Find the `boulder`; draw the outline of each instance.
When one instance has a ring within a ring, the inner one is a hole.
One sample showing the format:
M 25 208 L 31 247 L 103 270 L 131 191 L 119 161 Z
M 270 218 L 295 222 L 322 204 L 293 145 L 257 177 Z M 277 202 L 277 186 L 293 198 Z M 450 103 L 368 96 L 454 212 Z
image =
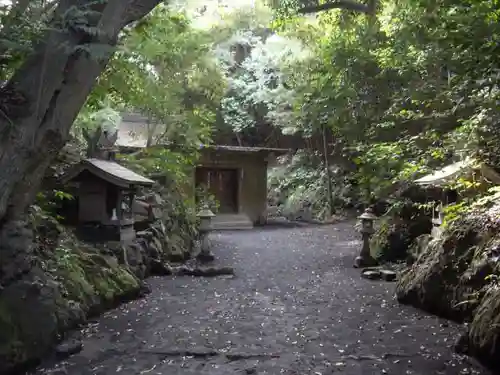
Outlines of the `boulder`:
M 414 239 L 413 243 L 408 251 L 406 261 L 407 266 L 411 266 L 416 260 L 425 250 L 429 244 L 429 243 L 432 238 L 433 237 L 429 234 L 424 234 Z
M 156 237 L 155 236 L 149 244 L 151 257 L 152 256 L 154 256 L 158 258 L 164 258 L 164 246 L 160 240 Z
M 161 244 L 159 244 L 155 241 L 153 241 L 148 244 L 148 254 L 152 261 L 153 260 L 161 260 L 162 256 L 162 252 L 163 250 L 161 246 Z
M 391 270 L 385 269 L 381 269 L 380 272 L 381 279 L 385 281 L 395 281 L 397 277 L 397 273 Z
M 139 296 L 142 286 L 138 278 L 130 272 L 128 267 L 120 264 L 116 257 L 104 254 L 98 249 L 81 243 L 68 232 L 62 230 L 58 235 L 60 242 L 42 238 L 42 242 L 31 242 L 29 227 L 23 223 L 11 223 L 12 227 L 3 232 L 3 236 L 0 240 L 0 249 L 6 256 L 0 265 L 4 276 L 2 280 L 3 289 L 0 295 L 0 374 L 8 373 L 40 359 L 56 347 L 61 333 L 81 323 L 89 316 L 102 311 L 122 301 Z M 78 345 L 61 345 L 57 351 L 64 356 L 77 350 Z M 18 271 L 9 269 L 16 263 L 19 267 Z
M 133 273 L 140 279 L 145 278 L 146 274 L 149 264 L 149 258 L 147 254 L 147 250 L 139 243 L 135 242 L 130 244 L 125 245 L 125 249 L 127 257 L 127 263 Z
M 382 218 L 378 227 L 370 242 L 372 257 L 380 263 L 406 260 L 414 242 L 421 235 L 429 234 L 432 229 L 432 224 L 430 218 L 422 214 L 415 214 L 413 218 L 390 217 Z
M 172 275 L 173 273 L 172 267 L 167 263 L 166 263 L 159 259 L 153 259 L 151 262 L 151 273 L 152 275 L 161 276 L 165 276 Z
M 381 274 L 379 270 L 375 269 L 367 269 L 369 268 L 365 269 L 361 272 L 361 276 L 367 279 L 372 280 L 377 280 L 381 278 Z
M 58 360 L 62 360 L 67 358 L 82 351 L 83 347 L 83 343 L 81 339 L 75 338 L 70 339 L 66 340 L 58 345 L 55 349 L 55 355 Z
M 421 247 L 413 262 L 401 275 L 397 285 L 396 295 L 400 302 L 413 305 L 440 316 L 460 322 L 469 322 L 469 331 L 457 342 L 456 349 L 475 356 L 490 366 L 499 367 L 497 359 L 500 354 L 500 347 L 496 344 L 500 338 L 500 289 L 496 275 L 500 274 L 500 223 L 497 218 L 500 206 L 489 209 L 475 210 L 449 224 L 438 238 L 422 240 Z
M 153 239 L 154 235 L 152 231 L 150 230 L 144 230 L 142 231 L 138 231 L 136 234 L 137 238 L 143 238 L 147 241 L 149 242 Z
M 399 261 L 406 260 L 409 250 L 416 238 L 422 235 L 431 233 L 432 227 L 432 222 L 428 212 L 418 204 L 424 204 L 431 200 L 436 200 L 440 198 L 440 193 L 430 189 L 425 189 L 414 184 L 407 185 L 403 184 L 394 194 L 398 202 L 398 207 L 390 209 L 388 215 L 380 219 L 377 230 L 371 240 L 372 256 L 380 263 Z
M 166 246 L 164 248 L 164 254 L 166 259 L 172 262 L 177 263 L 183 262 L 189 258 L 191 254 L 191 249 L 186 247 L 186 242 L 178 234 L 172 233 L 168 239 Z
M 475 246 L 479 240 L 476 232 L 467 230 L 459 234 L 455 232 L 446 232 L 443 237 L 430 240 L 427 246 L 410 268 L 404 270 L 398 282 L 396 294 L 398 299 L 401 303 L 410 304 L 441 316 L 457 321 L 470 320 L 473 312 L 479 301 L 474 297 L 474 293 L 481 291 L 486 283 L 484 279 L 491 270 L 481 259 L 481 255 L 475 253 Z
M 71 317 L 68 310 L 63 306 L 59 306 L 59 302 L 64 305 L 64 300 L 57 282 L 44 273 L 40 268 L 35 267 L 21 279 L 12 282 L 4 288 L 0 297 L 0 373 L 7 373 L 28 362 L 42 357 L 47 354 L 47 350 L 56 344 L 61 325 L 65 325 Z
M 215 260 L 215 256 L 214 255 L 211 251 L 205 250 L 206 251 L 202 251 L 197 255 L 196 259 L 201 262 L 206 263 L 212 262 Z
M 500 345 L 498 345 L 500 338 L 500 288 L 496 285 L 492 285 L 485 294 L 476 310 L 468 331 L 461 339 L 466 342 L 466 346 L 462 348 L 466 353 L 479 359 L 490 367 L 496 370 L 500 370 L 500 364 L 498 360 L 500 357 Z

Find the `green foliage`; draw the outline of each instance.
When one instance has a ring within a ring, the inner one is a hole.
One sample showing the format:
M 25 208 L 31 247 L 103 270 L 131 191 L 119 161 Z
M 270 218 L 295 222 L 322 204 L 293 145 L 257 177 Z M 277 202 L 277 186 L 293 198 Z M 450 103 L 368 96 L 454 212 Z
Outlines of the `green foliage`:
M 195 194 L 195 199 L 197 203 L 197 209 L 203 208 L 206 206 L 214 213 L 218 212 L 220 206 L 220 202 L 216 198 L 208 189 L 207 187 L 202 185 L 197 187 Z
M 488 189 L 487 194 L 486 194 L 478 199 L 472 203 L 472 207 L 475 208 L 486 207 L 490 207 L 496 203 L 500 198 L 500 187 L 496 186 Z
M 0 80 L 6 80 L 13 72 L 24 60 L 31 51 L 33 47 L 39 40 L 43 32 L 47 30 L 47 21 L 50 17 L 53 7 L 53 3 L 39 0 L 34 0 L 30 1 L 4 2 L 0 3 L 0 23 L 1 27 L 0 42 Z
M 443 209 L 444 216 L 442 225 L 444 226 L 442 227 L 447 227 L 452 222 L 460 218 L 468 211 L 469 207 L 469 203 L 466 201 L 462 201 L 462 202 L 445 206 Z
M 84 143 L 84 129 L 91 131 L 107 123 L 114 129 L 120 122 L 120 112 L 128 110 L 141 113 L 148 121 L 148 139 L 149 145 L 166 141 L 180 143 L 207 142 L 219 103 L 225 88 L 225 80 L 212 51 L 213 36 L 206 30 L 192 28 L 191 21 L 184 12 L 174 10 L 161 4 L 145 18 L 124 29 L 115 52 L 93 90 L 72 129 L 73 142 Z M 43 1 L 17 2 L 12 9 L 6 6 L 0 8 L 0 22 L 2 34 L 0 38 L 0 62 L 2 66 L 0 79 L 8 79 L 17 66 L 24 60 L 46 27 L 55 4 Z M 83 11 L 72 6 L 58 19 L 57 26 L 62 32 L 69 27 L 91 35 L 96 31 L 88 26 L 88 19 L 95 16 L 93 10 Z M 97 43 L 78 46 L 95 57 L 112 52 Z
M 158 176 L 169 176 L 170 180 L 181 186 L 191 182 L 192 171 L 198 156 L 196 151 L 187 149 L 182 152 L 175 151 L 162 147 L 153 147 L 144 149 L 139 152 L 128 155 L 118 155 L 118 158 L 126 162 L 128 166 L 132 168 L 142 175 L 153 177 Z
M 158 182 L 153 188 L 153 192 L 163 199 L 162 209 L 162 219 L 171 238 L 172 246 L 177 238 L 183 252 L 189 250 L 191 245 L 189 241 L 194 240 L 196 233 L 196 212 L 195 201 L 192 196 L 193 188 L 193 173 L 198 154 L 196 148 L 175 151 L 162 147 L 151 147 L 129 155 L 118 155 L 122 162 L 131 169 Z
M 258 128 L 270 123 L 279 129 L 289 127 L 292 113 L 288 105 L 292 100 L 293 92 L 285 87 L 286 75 L 284 69 L 289 63 L 303 59 L 303 49 L 299 41 L 295 40 L 285 39 L 277 35 L 273 35 L 269 28 L 271 17 L 269 10 L 258 3 L 255 7 L 242 7 L 235 12 L 223 18 L 221 22 L 212 28 L 216 45 L 215 51 L 228 83 L 228 89 L 220 105 L 221 117 L 217 127 L 230 129 L 236 133 L 244 133 L 248 130 Z
M 300 61 L 278 68 L 287 73 L 287 86 L 292 94 L 291 98 L 293 113 L 292 127 L 304 134 L 317 134 L 323 125 L 331 129 L 335 139 L 334 156 L 352 160 L 356 166 L 346 172 L 355 179 L 363 202 L 391 198 L 395 184 L 407 182 L 455 160 L 473 155 L 495 167 L 500 167 L 498 156 L 498 120 L 499 64 L 496 56 L 500 43 L 499 6 L 494 0 L 481 2 L 471 0 L 451 1 L 447 0 L 400 2 L 393 0 L 381 2 L 375 17 L 340 9 L 318 14 L 316 23 L 296 16 L 295 11 L 302 3 L 296 0 L 271 2 L 278 10 L 276 26 L 285 35 L 300 39 L 307 44 L 310 53 L 306 62 Z M 475 187 L 473 181 L 461 180 L 455 185 L 461 190 L 469 190 Z
M 296 214 L 308 207 L 316 218 L 323 219 L 329 217 L 329 205 L 327 191 L 327 176 L 320 153 L 312 154 L 307 151 L 299 151 L 289 160 L 282 160 L 279 165 L 270 170 L 268 177 L 268 184 L 269 192 L 268 200 L 279 207 L 284 214 Z M 353 206 L 356 197 L 354 190 L 349 181 L 345 179 L 340 170 L 336 169 L 331 171 L 333 190 L 334 204 L 339 208 Z
M 83 142 L 84 129 L 93 129 L 103 123 L 119 123 L 118 113 L 128 108 L 146 115 L 148 145 L 165 142 L 195 149 L 195 145 L 209 142 L 214 126 L 231 130 L 240 135 L 271 126 L 273 134 L 298 134 L 313 139 L 325 126 L 332 135 L 332 173 L 337 204 L 366 203 L 391 197 L 394 185 L 405 183 L 448 163 L 466 156 L 475 156 L 495 167 L 500 165 L 498 147 L 500 138 L 498 110 L 500 66 L 497 58 L 500 42 L 499 10 L 495 0 L 478 1 L 424 0 L 405 2 L 390 0 L 380 2 L 375 15 L 341 9 L 318 13 L 315 18 L 298 16 L 297 9 L 313 3 L 300 0 L 272 0 L 228 12 L 219 4 L 221 19 L 208 29 L 193 27 L 205 12 L 189 2 L 178 2 L 171 7 L 160 5 L 147 17 L 124 30 L 117 50 L 75 124 L 73 131 L 76 141 Z M 321 209 L 326 197 L 326 174 L 316 149 L 310 152 L 315 162 L 311 163 L 300 156 L 287 167 L 275 170 L 270 177 L 272 187 L 289 194 L 287 205 L 294 207 L 306 201 Z M 43 29 L 43 20 L 50 12 L 50 7 L 41 11 L 42 2 L 30 2 L 26 14 L 6 7 L 0 9 L 1 26 L 10 33 L 9 44 L 18 36 L 20 49 L 5 45 L 13 70 L 23 48 L 31 46 Z M 192 163 L 177 155 L 153 151 L 137 163 L 147 173 L 167 168 L 174 178 L 186 179 L 183 165 Z M 81 13 L 71 9 L 62 20 L 62 27 L 79 28 L 89 33 Z M 455 186 L 467 190 L 473 188 L 470 181 L 462 180 Z M 338 159 L 348 160 L 354 165 L 336 164 Z M 43 15 L 39 23 L 34 14 Z
M 69 242 L 67 237 L 54 250 L 53 257 L 47 259 L 47 266 L 49 270 L 60 283 L 64 297 L 73 302 L 87 306 L 91 306 L 93 299 L 98 298 L 105 304 L 136 289 L 140 281 L 125 267 L 119 265 L 113 258 L 104 256 L 96 249 L 80 244 L 72 237 L 73 243 Z
M 93 111 L 108 106 L 118 110 L 132 110 L 145 116 L 148 122 L 147 136 L 149 145 L 167 142 L 186 144 L 205 142 L 209 139 L 219 101 L 225 89 L 225 82 L 211 50 L 211 35 L 206 31 L 194 29 L 185 13 L 174 11 L 165 6 L 159 6 L 149 15 L 124 33 L 120 47 L 105 71 L 87 104 Z
M 30 221 L 35 228 L 45 221 L 52 219 L 59 221 L 65 219 L 58 214 L 58 211 L 64 200 L 73 200 L 74 198 L 70 193 L 54 189 L 49 191 L 40 192 L 36 195 L 36 199 L 34 205 L 32 205 L 30 213 Z

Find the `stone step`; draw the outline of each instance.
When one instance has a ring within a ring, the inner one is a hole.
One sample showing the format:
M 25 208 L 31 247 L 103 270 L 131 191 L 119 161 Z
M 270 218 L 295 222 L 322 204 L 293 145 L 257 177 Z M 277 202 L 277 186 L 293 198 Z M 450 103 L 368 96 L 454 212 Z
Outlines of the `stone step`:
M 253 228 L 253 224 L 246 214 L 220 214 L 212 219 L 212 230 L 245 230 Z

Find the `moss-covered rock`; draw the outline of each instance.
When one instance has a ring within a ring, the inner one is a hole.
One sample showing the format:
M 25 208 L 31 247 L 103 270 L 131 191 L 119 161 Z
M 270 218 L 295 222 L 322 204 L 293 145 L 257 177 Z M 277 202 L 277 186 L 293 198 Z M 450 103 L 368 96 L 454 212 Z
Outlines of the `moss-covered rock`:
M 140 231 L 146 232 L 136 242 L 127 245 L 108 243 L 96 247 L 79 241 L 68 228 L 64 228 L 49 216 L 66 216 L 65 209 L 58 204 L 44 205 L 37 201 L 45 209 L 37 208 L 26 222 L 9 222 L 3 225 L 0 234 L 0 374 L 6 374 L 18 367 L 40 359 L 53 348 L 68 330 L 83 322 L 90 316 L 101 312 L 119 302 L 140 296 L 145 288 L 141 280 L 154 272 L 153 264 L 160 274 L 169 274 L 169 261 L 190 258 L 196 234 L 195 218 L 179 189 L 177 181 L 166 171 L 158 180 L 153 192 L 144 190 L 144 198 L 154 193 L 158 218 L 152 224 L 148 217 Z M 67 147 L 48 170 L 44 183 L 50 193 L 55 187 L 65 190 L 66 186 L 60 186 L 59 175 L 80 160 L 81 151 L 74 147 Z M 146 170 L 137 172 L 149 175 Z
M 411 266 L 425 250 L 428 247 L 429 243 L 432 239 L 432 234 L 423 234 L 415 239 L 409 248 L 406 260 L 406 265 Z
M 435 200 L 439 198 L 439 194 L 431 189 L 426 189 L 414 184 L 403 184 L 393 193 L 392 204 L 389 208 L 385 207 L 386 214 L 380 220 L 377 226 L 377 230 L 371 240 L 371 247 L 372 257 L 381 263 L 391 262 L 395 262 L 407 259 L 415 240 L 420 236 L 431 233 L 432 227 L 431 215 L 426 207 L 426 203 L 430 200 Z
M 23 272 L 2 272 L 2 276 L 11 273 L 11 277 L 2 279 L 2 289 L 0 293 L 0 373 L 6 373 L 43 357 L 58 341 L 67 330 L 82 322 L 90 315 L 101 311 L 120 301 L 138 296 L 141 289 L 141 282 L 126 265 L 121 265 L 114 257 L 103 254 L 97 249 L 79 242 L 71 233 L 59 228 L 59 241 L 55 242 L 53 248 L 47 246 L 46 238 L 34 242 L 29 238 L 25 239 L 26 249 L 17 248 L 17 264 L 30 263 Z M 27 231 L 25 226 L 17 222 L 18 228 L 12 228 L 9 238 L 3 238 L 2 249 L 8 252 L 14 249 L 13 242 L 20 242 L 20 237 Z M 2 270 L 9 270 L 12 266 L 3 262 Z
M 500 356 L 500 288 L 498 285 L 492 285 L 485 294 L 475 312 L 474 317 L 470 325 L 469 331 L 464 337 L 467 341 L 467 354 L 474 356 L 493 368 L 500 369 L 500 365 L 497 361 Z
M 47 260 L 52 274 L 59 282 L 65 297 L 84 306 L 88 306 L 97 303 L 102 304 L 112 302 L 118 296 L 124 295 L 140 287 L 140 281 L 126 265 L 119 263 L 116 257 L 101 253 L 99 249 L 80 243 L 72 236 L 67 236 L 54 251 L 54 257 Z
M 0 373 L 5 373 L 40 359 L 52 349 L 68 330 L 85 321 L 88 316 L 97 314 L 123 301 L 140 296 L 143 289 L 142 279 L 153 273 L 155 269 L 162 274 L 168 274 L 168 262 L 186 260 L 191 256 L 194 238 L 196 234 L 194 224 L 178 196 L 170 196 L 170 200 L 162 199 L 161 211 L 162 215 L 156 222 L 150 223 L 135 242 L 125 246 L 119 243 L 106 243 L 97 247 L 79 241 L 73 233 L 45 215 L 36 222 L 35 239 L 33 235 L 32 225 L 22 222 L 9 223 L 10 227 L 4 227 L 0 239 L 0 335 Z
M 500 294 L 496 275 L 500 275 L 500 223 L 498 219 L 499 206 L 489 209 L 478 210 L 469 213 L 464 217 L 449 224 L 438 239 L 423 239 L 415 261 L 401 276 L 397 286 L 397 297 L 400 302 L 418 307 L 435 314 L 457 321 L 471 322 L 469 334 L 463 339 L 467 344 L 468 352 L 491 364 L 493 359 L 500 354 L 497 341 L 500 337 Z
M 382 218 L 374 235 L 371 239 L 370 245 L 372 257 L 381 263 L 398 261 L 407 259 L 411 248 L 415 240 L 420 236 L 431 232 L 432 226 L 431 220 L 428 216 L 417 210 L 415 210 L 413 215 L 409 215 L 409 217 L 403 216 L 396 214 Z

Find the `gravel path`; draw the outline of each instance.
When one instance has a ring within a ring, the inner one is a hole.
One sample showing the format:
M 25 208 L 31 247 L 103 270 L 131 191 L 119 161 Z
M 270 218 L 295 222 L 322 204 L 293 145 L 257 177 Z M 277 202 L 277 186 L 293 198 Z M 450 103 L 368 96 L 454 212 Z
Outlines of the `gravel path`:
M 450 348 L 458 333 L 457 327 L 398 304 L 393 298 L 394 284 L 361 279 L 358 271 L 351 268 L 353 258 L 360 246 L 350 223 L 342 223 L 335 226 L 258 230 L 213 234 L 212 241 L 219 264 L 235 266 L 235 278 L 155 278 L 150 281 L 154 292 L 142 300 L 134 301 L 106 314 L 86 329 L 83 352 L 52 368 L 40 369 L 37 374 L 105 375 L 116 374 L 187 374 L 288 374 L 305 375 L 344 374 L 348 375 L 381 374 L 447 374 L 488 374 L 469 359 L 455 356 Z

